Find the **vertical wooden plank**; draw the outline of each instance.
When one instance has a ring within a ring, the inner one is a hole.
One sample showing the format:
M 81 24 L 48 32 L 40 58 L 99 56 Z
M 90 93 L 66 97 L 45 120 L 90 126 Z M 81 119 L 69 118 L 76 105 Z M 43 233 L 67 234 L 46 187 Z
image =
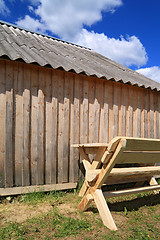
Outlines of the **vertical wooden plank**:
M 99 135 L 100 119 L 100 105 L 101 107 L 100 103 L 102 102 L 101 100 L 101 96 L 103 93 L 101 86 L 102 86 L 100 81 L 98 80 L 96 80 L 95 98 L 94 104 L 95 112 L 94 130 L 94 142 L 98 142 L 99 140 Z
M 145 89 L 144 92 L 145 90 L 144 95 L 144 137 L 147 138 L 148 138 L 149 121 L 148 117 L 149 119 L 149 94 L 148 90 Z
M 137 118 L 136 137 L 141 137 L 141 113 L 143 109 L 142 108 L 142 89 L 138 89 L 137 87 L 137 105 L 136 116 Z M 133 123 L 134 125 L 134 122 Z
M 22 171 L 22 186 L 25 186 L 30 185 L 30 179 L 31 175 L 30 170 L 30 145 L 31 147 L 30 140 L 30 113 L 31 115 L 30 108 L 30 81 L 31 73 L 29 67 L 24 66 L 24 83 L 23 102 L 23 152 Z
M 13 185 L 13 134 L 12 136 L 13 130 L 13 67 L 12 63 L 8 62 L 6 64 L 6 115 L 5 134 L 5 161 L 4 165 L 5 173 L 5 187 L 12 187 Z
M 155 134 L 154 138 L 157 139 L 155 138 L 159 139 L 160 135 L 159 134 L 160 129 L 159 128 L 159 120 L 160 110 L 160 106 L 158 102 L 159 96 L 159 92 L 155 92 L 155 127 L 156 131 L 155 129 Z
M 62 183 L 63 181 L 63 136 L 64 118 L 64 74 L 63 72 L 59 72 L 58 85 L 58 183 Z
M 80 128 L 81 142 L 83 143 L 87 143 L 88 141 L 88 128 L 89 123 L 88 118 L 89 120 L 88 113 L 88 79 L 85 77 L 82 78 L 83 90 L 82 95 L 81 112 L 81 117 Z
M 150 138 L 154 138 L 154 93 L 153 91 L 149 91 L 150 98 L 150 102 L 149 106 L 150 104 L 149 113 L 149 127 L 148 131 L 149 129 L 148 136 Z
M 113 101 L 114 97 L 113 84 L 114 83 L 110 82 L 108 83 L 107 94 L 107 100 L 109 108 L 109 131 L 108 129 L 109 135 L 108 142 L 110 142 L 113 137 L 113 128 L 114 130 L 113 121 Z
M 121 95 L 121 107 L 119 108 L 121 108 L 120 112 L 121 110 L 120 117 L 119 132 L 119 136 L 126 136 L 126 110 L 128 105 L 127 92 L 128 94 L 127 86 L 123 85 L 122 84 Z
M 103 80 L 97 80 L 98 84 L 97 87 L 96 91 L 97 89 L 97 101 L 98 99 L 97 106 L 97 114 L 96 114 L 97 116 L 95 120 L 98 121 L 97 124 L 97 126 L 98 130 L 96 134 L 98 135 L 97 138 L 98 136 L 97 142 L 104 142 L 104 129 L 105 131 L 104 126 L 104 89 Z
M 142 89 L 142 93 L 141 106 L 142 111 L 141 112 L 141 137 L 144 138 L 144 118 L 145 114 L 144 101 L 144 93 L 145 93 L 144 89 Z
M 134 102 L 133 95 L 133 88 L 132 86 L 128 86 L 128 105 L 127 114 L 126 119 L 127 117 L 127 121 L 126 124 L 127 122 L 126 136 L 131 137 L 133 136 L 133 100 Z
M 4 187 L 4 172 L 5 154 L 5 129 L 6 111 L 6 98 L 5 91 L 6 85 L 5 87 L 6 68 L 5 61 L 0 61 L 0 188 Z
M 39 69 L 39 78 L 38 97 L 38 101 L 37 118 L 38 116 L 37 123 L 37 184 L 44 184 L 44 99 L 45 81 L 45 77 L 46 79 L 45 73 L 43 69 Z
M 52 80 L 51 71 L 47 69 L 44 71 L 46 83 L 45 81 L 45 117 L 45 182 L 46 184 L 50 184 L 51 182 L 51 166 L 53 157 L 52 140 L 52 85 L 51 78 Z
M 37 138 L 38 120 L 38 82 L 38 76 L 39 76 L 37 67 L 32 67 L 31 72 L 31 185 L 35 185 L 37 182 L 37 165 L 38 157 Z
M 113 107 L 113 137 L 116 137 L 118 134 L 119 118 L 118 113 L 119 115 L 119 109 L 120 93 L 120 85 L 114 82 L 114 92 Z
M 57 146 L 58 142 L 57 141 L 57 123 L 58 105 L 58 78 L 59 76 L 56 71 L 53 70 L 52 73 L 52 145 L 53 157 L 51 165 L 51 183 L 55 184 L 57 180 Z
M 95 141 L 94 138 L 94 131 L 95 115 L 95 108 L 94 104 L 95 98 L 95 94 L 96 84 L 95 79 L 90 78 L 89 83 L 89 142 L 92 143 Z
M 138 125 L 137 119 L 138 121 L 138 106 L 137 108 L 138 102 L 138 92 L 136 87 L 133 87 L 133 101 L 132 99 L 133 103 L 132 101 L 133 109 L 133 118 L 132 123 L 133 133 L 133 137 L 137 137 L 137 130 L 138 126 L 137 123 Z
M 69 143 L 70 123 L 70 108 L 71 92 L 73 89 L 73 79 L 71 74 L 67 73 L 65 73 L 65 77 L 64 94 L 64 123 L 63 130 L 64 134 L 63 143 L 63 182 L 68 182 L 69 178 L 69 147 L 70 141 Z
M 109 136 L 109 130 L 108 132 L 109 128 L 109 124 L 108 126 L 109 122 L 109 111 L 108 96 L 108 91 L 107 93 L 108 86 L 108 82 L 105 82 L 104 80 L 104 142 L 106 142 L 107 144 Z
M 22 186 L 22 169 L 23 149 L 23 65 L 21 64 L 15 64 L 14 67 L 14 89 L 15 93 L 14 95 L 15 99 L 14 103 L 15 115 L 15 186 Z

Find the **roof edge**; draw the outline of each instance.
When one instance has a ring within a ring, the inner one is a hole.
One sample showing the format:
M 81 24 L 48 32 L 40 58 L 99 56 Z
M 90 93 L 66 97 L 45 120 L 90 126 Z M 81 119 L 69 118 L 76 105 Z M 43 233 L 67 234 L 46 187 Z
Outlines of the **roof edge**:
M 33 34 L 42 35 L 40 36 L 46 37 L 50 39 L 51 39 L 61 42 L 65 43 L 78 47 L 89 50 L 93 50 L 87 47 L 83 46 L 67 41 L 54 37 L 51 36 L 46 34 L 35 32 L 37 31 L 33 31 L 26 28 L 24 28 L 14 24 L 6 22 L 7 21 L 0 20 L 0 24 L 2 24 L 16 28 L 20 29 L 21 30 L 25 30 L 23 31 L 29 32 Z

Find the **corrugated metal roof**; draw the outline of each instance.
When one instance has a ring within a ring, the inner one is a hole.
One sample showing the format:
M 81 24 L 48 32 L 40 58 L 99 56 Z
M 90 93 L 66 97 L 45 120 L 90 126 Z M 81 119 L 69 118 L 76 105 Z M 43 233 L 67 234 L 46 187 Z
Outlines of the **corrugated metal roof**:
M 106 78 L 107 80 L 111 80 L 120 81 L 124 83 L 128 83 L 132 85 L 136 85 L 140 87 L 150 88 L 155 90 L 160 91 L 160 83 L 154 81 L 120 64 L 113 61 L 102 55 L 97 53 L 90 49 L 83 47 L 41 34 L 29 31 L 7 23 L 0 21 L 0 58 L 8 58 L 11 60 L 18 60 L 23 61 L 30 64 L 35 63 L 41 66 L 49 66 L 55 69 L 63 69 L 66 71 L 73 71 L 78 74 L 82 73 L 91 76 L 95 76 L 99 78 Z

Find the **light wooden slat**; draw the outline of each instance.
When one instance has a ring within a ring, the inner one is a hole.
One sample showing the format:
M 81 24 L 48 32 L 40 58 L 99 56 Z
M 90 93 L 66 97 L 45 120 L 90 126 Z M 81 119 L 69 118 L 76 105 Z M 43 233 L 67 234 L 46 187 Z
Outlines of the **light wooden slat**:
M 156 190 L 160 189 L 160 185 L 156 186 L 158 185 L 154 186 L 150 186 L 138 188 L 135 188 L 123 190 L 116 191 L 104 192 L 103 194 L 105 198 L 108 198 L 120 196 L 132 194 L 142 193 L 143 192 Z
M 151 167 L 139 167 L 133 168 L 135 167 L 127 168 L 113 168 L 110 173 L 107 179 L 106 184 L 109 180 L 109 182 L 115 181 L 115 183 L 120 183 L 118 182 L 126 180 L 129 182 L 133 179 L 146 178 L 146 179 L 152 176 L 160 174 L 160 167 L 158 166 L 155 166 Z M 97 176 L 100 173 L 101 169 L 97 169 L 91 170 L 93 169 L 89 170 L 88 170 L 86 174 L 86 180 L 90 182 L 94 180 Z
M 160 156 L 160 152 L 155 154 L 156 153 L 150 153 L 150 155 L 147 151 L 147 153 L 143 152 L 139 153 L 141 152 L 134 152 L 130 153 L 124 152 L 121 157 L 121 160 L 119 160 L 119 163 L 142 163 L 146 164 L 155 163 L 159 162 Z
M 59 72 L 58 83 L 58 183 L 62 183 L 63 181 L 63 139 L 64 117 L 64 73 Z
M 121 111 L 120 109 L 121 114 L 121 118 L 119 126 L 119 135 L 122 136 L 126 136 L 126 112 L 128 100 L 126 98 L 128 97 L 126 97 L 128 93 L 127 91 L 127 87 L 126 86 L 122 86 L 121 93 Z
M 107 97 L 108 95 L 107 99 L 109 110 L 109 129 L 108 131 L 109 135 L 108 142 L 110 142 L 113 137 L 113 93 L 114 95 L 113 88 L 113 83 L 109 83 L 108 85 L 107 92 Z
M 5 133 L 6 115 L 6 97 L 5 93 L 6 87 L 5 88 L 6 83 L 5 82 L 6 70 L 6 66 L 4 61 L 0 61 L 0 187 L 4 187 L 4 181 L 5 183 L 4 176 L 4 172 L 5 154 Z
M 12 136 L 13 130 L 13 67 L 11 63 L 7 62 L 6 67 L 6 115 L 5 134 L 5 161 L 4 165 L 5 177 L 5 187 L 12 187 L 13 185 L 13 143 L 13 134 Z
M 36 67 L 32 67 L 31 76 L 31 184 L 34 185 L 37 183 L 37 163 L 38 159 L 37 138 L 38 119 L 38 70 Z
M 153 139 L 136 138 L 135 138 L 127 138 L 127 142 L 126 151 L 154 151 L 159 151 L 160 149 L 160 140 L 158 139 L 155 140 Z
M 88 133 L 89 131 L 88 126 L 89 128 L 88 123 L 89 118 L 88 113 L 89 109 L 88 108 L 88 81 L 84 78 L 82 79 L 83 83 L 83 93 L 82 97 L 81 112 L 80 129 L 80 139 L 82 143 L 87 143 L 88 141 Z
M 73 189 L 77 187 L 77 183 L 65 183 L 61 184 L 57 184 L 41 185 L 37 185 L 21 187 L 5 188 L 0 188 L 0 196 L 10 196 L 14 195 L 23 194 L 34 192 L 38 192 L 42 191 L 44 192 L 53 191 L 62 190 Z
M 104 130 L 103 128 L 104 132 L 104 142 L 108 143 L 106 142 L 108 142 L 109 134 L 109 124 L 108 126 L 109 122 L 109 109 L 108 100 L 108 96 L 107 91 L 108 85 L 104 80 Z
M 39 77 L 38 96 L 38 105 L 37 114 L 38 114 L 37 118 L 38 123 L 37 124 L 37 155 L 38 153 L 37 160 L 37 184 L 44 184 L 44 165 L 45 167 L 44 158 L 44 128 L 45 124 L 44 119 L 44 102 L 45 80 L 46 76 L 44 70 L 39 70 Z
M 157 96 L 157 117 L 156 121 L 157 125 L 157 132 L 156 130 L 157 134 L 157 138 L 156 136 L 157 139 L 160 138 L 160 125 L 159 127 L 160 119 L 160 95 L 158 91 Z
M 94 131 L 95 115 L 95 105 L 94 101 L 95 97 L 95 90 L 96 86 L 95 84 L 96 82 L 94 78 L 94 80 L 90 79 L 89 82 L 89 142 L 92 143 L 95 141 L 94 136 Z
M 144 103 L 144 91 L 145 93 L 144 89 L 142 89 L 142 93 L 140 94 L 142 94 L 141 105 L 141 110 L 142 108 L 141 115 L 141 137 L 144 138 L 144 121 L 145 123 L 144 118 L 145 114 Z
M 14 89 L 15 93 L 14 95 L 15 99 L 14 104 L 15 114 L 15 186 L 22 186 L 22 172 L 23 152 L 23 76 L 24 78 L 23 65 L 21 64 L 16 64 L 13 69 L 14 71 L 13 75 L 14 77 Z
M 143 90 L 145 91 L 144 98 L 144 137 L 146 138 L 150 137 L 148 136 L 149 122 L 149 91 Z
M 121 100 L 120 99 L 120 87 L 119 83 L 118 86 L 115 82 L 114 84 L 114 92 L 113 107 L 113 137 L 116 137 L 118 134 L 119 118 L 119 105 Z
M 142 89 L 138 89 L 137 87 L 137 107 L 136 114 L 137 120 L 136 135 L 135 133 L 136 137 L 141 137 L 141 120 L 142 122 L 141 118 L 142 114 L 141 115 L 142 107 Z
M 106 136 L 106 132 L 105 128 L 106 126 L 105 121 L 105 117 L 104 102 L 105 91 L 104 86 L 104 81 L 100 81 L 99 93 L 100 109 L 100 113 L 99 128 L 99 142 L 104 142 L 106 141 L 107 143 Z
M 158 116 L 159 112 L 158 99 L 158 93 L 155 93 L 154 96 L 154 103 L 155 107 L 154 118 L 154 130 L 155 128 L 154 135 L 155 140 L 157 138 L 158 140 L 159 136 L 159 120 Z
M 72 145 L 74 143 L 78 143 L 80 140 L 79 136 L 80 134 L 79 128 L 80 124 L 80 76 L 74 75 L 73 74 L 74 82 L 74 86 L 73 90 L 74 90 L 73 94 L 73 98 L 71 102 L 71 112 L 70 131 L 70 163 L 69 180 L 70 182 L 74 182 L 78 181 L 78 168 L 79 152 L 77 148 L 73 148 Z
M 94 140 L 95 142 L 99 142 L 100 140 L 100 132 L 101 117 L 102 117 L 101 114 L 102 107 L 103 101 L 103 81 L 96 81 L 95 96 L 95 101 L 94 105 L 95 109 L 95 113 L 94 128 Z M 103 122 L 102 120 L 102 124 L 103 124 Z M 102 131 L 101 134 L 102 136 Z M 101 127 L 103 127 L 103 125 L 102 126 Z
M 70 123 L 70 105 L 71 91 L 73 91 L 73 79 L 71 74 L 69 74 L 65 73 L 65 77 L 64 92 L 64 124 L 63 135 L 64 133 L 63 142 L 63 182 L 68 182 L 69 178 L 69 147 L 70 141 L 69 143 Z
M 137 137 L 138 121 L 138 92 L 137 88 L 133 88 L 133 97 L 132 99 L 133 103 L 132 101 L 133 109 L 133 118 L 132 122 L 133 128 L 133 132 L 132 136 L 135 137 Z
M 150 105 L 149 118 L 149 123 L 148 134 L 149 138 L 154 138 L 154 130 L 155 132 L 154 125 L 154 94 L 151 90 L 150 92 L 150 102 L 149 107 Z
M 31 99 L 30 92 L 31 85 L 30 81 L 31 77 L 31 73 L 29 68 L 25 67 L 24 70 L 24 83 L 23 102 L 23 152 L 22 171 L 22 186 L 25 186 L 30 185 L 30 178 L 31 174 L 30 169 L 30 149 L 31 145 L 30 140 L 30 130 L 31 132 L 30 125 L 30 116 L 31 118 L 30 103 Z
M 50 70 L 46 70 L 45 73 L 45 182 L 46 184 L 50 184 L 51 182 L 51 166 L 53 157 L 52 144 L 52 81 L 51 83 L 52 77 L 51 72 Z
M 126 121 L 127 127 L 126 132 L 126 136 L 131 137 L 133 136 L 133 100 L 134 102 L 133 93 L 133 89 L 130 85 L 128 88 L 128 106 L 126 118 L 128 120 Z
M 58 142 L 58 138 L 57 134 L 58 130 L 57 131 L 58 117 L 57 119 L 58 113 L 58 81 L 59 75 L 57 75 L 55 71 L 52 71 L 52 145 L 53 157 L 51 165 L 51 183 L 54 184 L 57 182 L 57 169 L 58 165 L 57 164 L 58 159 L 57 152 L 58 147 L 57 146 Z

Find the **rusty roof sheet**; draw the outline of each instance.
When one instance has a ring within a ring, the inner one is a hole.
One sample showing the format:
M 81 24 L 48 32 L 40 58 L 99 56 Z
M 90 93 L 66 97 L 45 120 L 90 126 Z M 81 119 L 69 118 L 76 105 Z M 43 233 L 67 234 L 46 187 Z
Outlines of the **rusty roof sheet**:
M 104 78 L 108 80 L 112 80 L 138 86 L 140 87 L 151 88 L 149 89 L 160 91 L 160 83 L 152 80 L 114 61 L 113 61 L 102 55 L 97 53 L 91 49 L 80 46 L 61 40 L 41 34 L 29 31 L 7 23 L 0 21 L 0 58 L 9 58 L 10 60 L 23 61 L 26 63 L 32 64 L 35 63 L 41 66 L 51 67 L 54 69 L 63 69 L 66 71 L 70 71 L 74 72 L 78 74 L 84 74 L 88 76 L 94 76 L 100 78 Z

